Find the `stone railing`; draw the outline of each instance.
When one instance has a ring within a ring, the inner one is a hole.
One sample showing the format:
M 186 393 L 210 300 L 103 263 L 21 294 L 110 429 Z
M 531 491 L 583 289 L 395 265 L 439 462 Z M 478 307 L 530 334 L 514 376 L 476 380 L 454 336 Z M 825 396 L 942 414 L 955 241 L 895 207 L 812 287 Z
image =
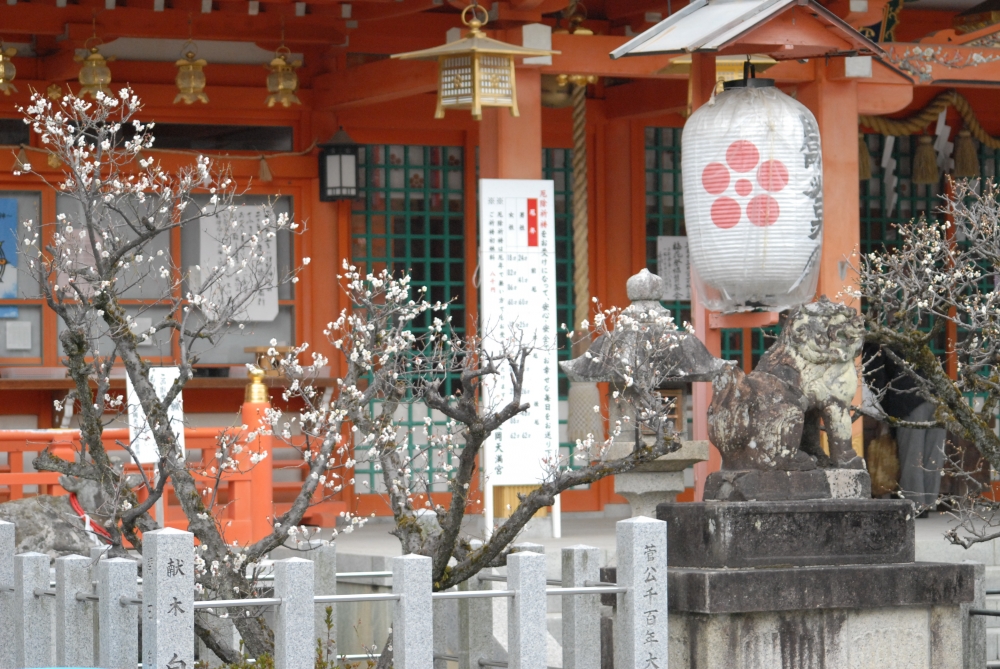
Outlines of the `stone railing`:
M 457 660 L 461 669 L 477 669 L 483 666 L 508 666 L 512 669 L 544 669 L 546 665 L 546 597 L 563 596 L 564 669 L 597 669 L 600 659 L 600 594 L 616 594 L 615 667 L 667 666 L 667 569 L 666 522 L 634 517 L 617 523 L 617 584 L 598 583 L 598 549 L 579 545 L 563 550 L 563 578 L 558 587 L 547 587 L 545 555 L 529 551 L 512 553 L 507 557 L 507 575 L 485 573 L 448 592 L 432 592 L 431 558 L 415 555 L 392 558 L 392 592 L 344 595 L 315 593 L 336 589 L 335 554 L 333 547 L 318 561 L 295 558 L 274 561 L 271 597 L 227 600 L 195 600 L 195 549 L 192 533 L 168 528 L 144 534 L 143 579 L 138 578 L 138 561 L 126 558 L 93 559 L 74 555 L 56 558 L 54 583 L 47 554 L 14 552 L 14 525 L 0 522 L 0 667 L 103 667 L 109 669 L 135 669 L 139 660 L 139 619 L 141 615 L 142 667 L 193 669 L 195 611 L 205 609 L 242 616 L 246 610 L 273 609 L 274 669 L 313 669 L 315 661 L 315 634 L 318 609 L 349 602 L 393 601 L 393 662 L 396 669 L 432 669 L 435 659 Z M 460 656 L 435 657 L 432 612 L 434 600 L 459 599 Z M 491 657 L 492 607 L 489 598 L 508 598 L 508 651 L 506 660 Z M 497 580 L 507 585 L 492 589 Z

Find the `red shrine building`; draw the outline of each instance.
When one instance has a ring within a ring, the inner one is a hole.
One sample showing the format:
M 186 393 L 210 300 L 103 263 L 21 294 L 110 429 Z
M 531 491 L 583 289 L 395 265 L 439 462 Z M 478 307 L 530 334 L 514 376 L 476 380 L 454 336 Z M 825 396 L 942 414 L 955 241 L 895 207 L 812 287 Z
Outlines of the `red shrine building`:
M 544 55 L 513 55 L 517 114 L 486 104 L 479 115 L 439 106 L 447 91 L 437 61 L 391 57 L 451 44 L 465 35 L 460 0 L 8 0 L 0 9 L 0 236 L 17 240 L 19 219 L 53 220 L 67 205 L 41 178 L 13 174 L 27 160 L 45 178 L 59 176 L 19 114 L 34 90 L 56 97 L 95 78 L 113 90 L 129 84 L 145 103 L 141 119 L 156 122 L 153 157 L 170 170 L 192 163 L 200 153 L 229 164 L 248 204 L 269 202 L 305 225 L 305 233 L 279 242 L 279 262 L 286 268 L 312 258 L 297 284 L 281 287 L 277 315 L 228 337 L 206 357 L 184 392 L 189 450 L 212 449 L 212 428 L 236 424 L 255 348 L 309 342 L 332 359 L 321 385 L 335 383 L 340 365 L 322 330 L 346 305 L 336 277 L 343 259 L 369 270 L 408 270 L 433 300 L 453 300 L 456 324 L 471 332 L 479 312 L 477 183 L 480 178 L 553 180 L 558 321 L 579 324 L 592 297 L 604 306 L 627 306 L 625 280 L 643 268 L 663 273 L 657 245 L 686 235 L 682 182 L 682 131 L 689 114 L 709 101 L 720 82 L 741 77 L 745 60 L 814 114 L 822 142 L 824 213 L 817 294 L 845 301 L 854 254 L 896 242 L 895 224 L 934 213 L 949 176 L 995 178 L 1000 160 L 1000 116 L 991 91 L 1000 76 L 1000 11 L 977 9 L 975 0 L 758 0 L 723 26 L 709 22 L 668 49 L 656 28 L 680 13 L 712 10 L 712 0 L 523 0 L 482 1 L 475 10 L 487 18 L 482 30 L 490 38 Z M 30 463 L 35 453 L 76 423 L 72 414 L 53 409 L 72 386 L 63 368 L 57 318 L 24 274 L 0 304 L 0 500 L 59 489 L 54 475 L 36 473 Z M 700 305 L 688 286 L 662 301 L 680 320 L 692 322 L 711 352 L 752 369 L 778 326 L 775 312 L 723 314 Z M 352 483 L 306 519 L 327 526 L 344 510 L 387 515 L 376 468 L 359 456 Z M 694 383 L 677 393 L 678 427 L 690 439 L 705 439 L 710 384 Z M 263 489 L 278 510 L 291 499 L 302 470 L 289 453 L 276 452 Z M 598 511 L 623 502 L 610 479 L 562 494 L 562 512 Z M 683 499 L 696 500 L 706 473 L 719 466 L 716 455 L 689 471 Z M 188 238 L 176 233 L 165 249 L 180 267 L 196 264 Z M 153 364 L 170 365 L 178 343 L 166 337 L 145 350 Z M 333 175 L 327 159 L 350 140 L 358 162 Z M 916 157 L 928 140 L 935 150 L 936 177 L 915 174 Z M 7 273 L 17 269 L 16 246 L 1 246 Z M 403 420 L 420 425 L 427 411 L 414 405 Z M 151 299 L 139 286 L 130 298 L 137 311 Z M 567 381 L 560 381 L 560 421 L 565 424 Z M 860 420 L 856 425 L 855 449 L 865 452 Z M 947 331 L 938 345 L 941 356 L 949 357 Z M 562 335 L 559 359 L 573 356 Z M 563 450 L 575 448 L 562 426 Z M 168 504 L 168 521 L 181 518 Z M 268 377 L 273 390 L 284 380 Z

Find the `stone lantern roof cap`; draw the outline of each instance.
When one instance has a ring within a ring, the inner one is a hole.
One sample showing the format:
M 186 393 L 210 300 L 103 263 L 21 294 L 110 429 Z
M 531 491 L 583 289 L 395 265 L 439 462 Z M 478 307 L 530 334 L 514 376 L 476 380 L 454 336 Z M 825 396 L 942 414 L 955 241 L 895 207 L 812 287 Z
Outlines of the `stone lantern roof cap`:
M 724 361 L 714 357 L 697 337 L 662 317 L 670 315 L 660 303 L 663 292 L 662 278 L 644 268 L 625 283 L 631 304 L 621 311 L 621 317 L 642 327 L 626 329 L 619 328 L 595 338 L 586 354 L 559 364 L 571 381 L 608 382 L 621 386 L 623 379 L 618 363 L 609 362 L 609 358 L 624 358 L 647 370 L 659 370 L 660 386 L 668 386 L 680 382 L 711 381 L 725 365 Z M 663 344 L 666 339 L 671 343 L 668 347 Z M 653 346 L 647 348 L 647 341 Z

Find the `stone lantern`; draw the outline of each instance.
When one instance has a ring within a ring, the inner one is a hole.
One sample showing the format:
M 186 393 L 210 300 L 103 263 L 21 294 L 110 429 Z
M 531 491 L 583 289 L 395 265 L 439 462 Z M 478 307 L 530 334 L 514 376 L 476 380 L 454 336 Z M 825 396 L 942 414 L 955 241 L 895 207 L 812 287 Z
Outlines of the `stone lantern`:
M 709 441 L 683 440 L 680 449 L 626 473 L 615 475 L 615 492 L 628 500 L 634 516 L 656 517 L 656 505 L 675 501 L 677 494 L 685 489 L 683 471 L 694 464 L 708 459 Z M 659 340 L 660 334 L 656 327 L 650 327 L 643 336 L 634 341 L 627 340 L 633 333 L 620 333 L 616 330 L 595 339 L 586 355 L 560 364 L 571 381 L 608 382 L 610 420 L 613 425 L 626 412 L 635 411 L 625 402 L 614 399 L 615 392 L 621 393 L 626 389 L 620 375 L 603 362 L 603 352 L 613 347 L 619 351 L 636 346 L 643 347 L 646 340 Z M 671 390 L 683 388 L 695 381 L 710 382 L 726 363 L 714 357 L 694 335 L 679 329 L 676 333 L 677 345 L 668 351 L 656 354 L 648 367 L 661 371 L 662 377 L 657 386 L 662 393 L 669 395 Z M 664 291 L 661 278 L 645 269 L 627 281 L 627 293 L 631 303 L 622 313 L 640 321 L 651 322 L 667 312 L 658 302 Z M 607 461 L 628 455 L 635 447 L 636 439 L 652 439 L 651 435 L 644 435 L 637 429 L 628 428 L 617 437 L 604 455 Z M 678 392 L 675 396 L 675 413 L 682 417 L 683 407 Z M 683 436 L 685 426 L 679 425 L 678 431 Z M 633 418 L 626 425 L 636 425 Z

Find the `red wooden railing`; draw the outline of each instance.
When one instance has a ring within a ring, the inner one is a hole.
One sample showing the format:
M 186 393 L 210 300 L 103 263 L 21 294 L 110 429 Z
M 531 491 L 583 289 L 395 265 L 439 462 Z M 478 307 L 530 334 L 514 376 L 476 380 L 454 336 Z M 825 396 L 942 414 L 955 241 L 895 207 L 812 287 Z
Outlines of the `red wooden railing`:
M 274 472 L 303 471 L 302 461 L 275 460 L 270 436 L 264 435 L 255 447 L 268 451 L 268 457 L 242 472 L 227 472 L 221 478 L 217 495 L 216 515 L 223 527 L 227 542 L 237 541 L 242 544 L 261 538 L 271 531 L 272 518 L 287 511 L 301 486 L 301 481 L 273 481 Z M 35 494 L 68 494 L 58 483 L 59 474 L 46 472 L 24 472 L 25 454 L 36 453 L 50 447 L 55 455 L 71 460 L 80 447 L 80 434 L 78 430 L 4 430 L 0 431 L 0 452 L 7 453 L 7 465 L 0 465 L 0 501 L 14 500 Z M 193 465 L 198 484 L 202 490 L 215 485 L 215 479 L 200 474 L 213 464 L 219 436 L 226 428 L 185 428 L 185 442 L 187 451 L 201 451 L 202 461 Z M 321 501 L 312 506 L 304 519 L 305 524 L 332 527 L 339 513 L 347 508 L 346 502 L 336 499 Z M 165 526 L 186 530 L 187 521 L 177 501 L 172 486 L 168 485 L 164 495 Z M 105 449 L 126 453 L 116 442 L 128 443 L 128 429 L 108 429 L 102 434 Z M 262 407 L 245 403 L 243 420 L 249 425 L 254 425 Z M 137 465 L 126 465 L 126 471 L 138 472 Z M 35 487 L 38 492 L 26 492 L 24 487 Z M 146 498 L 144 492 L 140 494 L 140 501 Z

